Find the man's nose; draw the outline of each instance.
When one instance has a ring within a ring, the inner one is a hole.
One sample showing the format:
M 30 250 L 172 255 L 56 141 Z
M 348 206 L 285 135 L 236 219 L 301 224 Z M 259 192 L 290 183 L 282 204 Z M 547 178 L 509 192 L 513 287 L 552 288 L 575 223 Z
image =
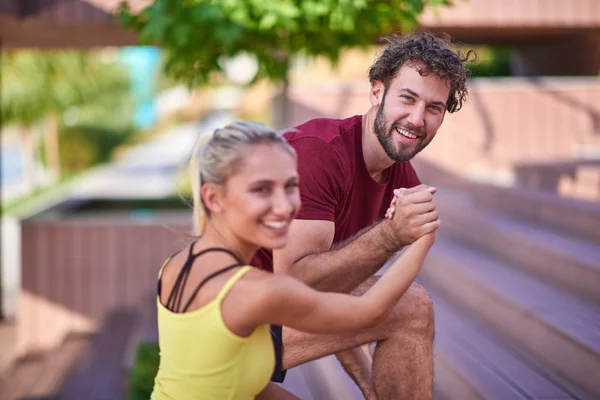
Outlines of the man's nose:
M 407 119 L 408 122 L 412 125 L 417 128 L 423 127 L 424 126 L 424 122 L 425 108 L 423 105 L 417 105 L 414 107 L 412 107 L 411 111 Z

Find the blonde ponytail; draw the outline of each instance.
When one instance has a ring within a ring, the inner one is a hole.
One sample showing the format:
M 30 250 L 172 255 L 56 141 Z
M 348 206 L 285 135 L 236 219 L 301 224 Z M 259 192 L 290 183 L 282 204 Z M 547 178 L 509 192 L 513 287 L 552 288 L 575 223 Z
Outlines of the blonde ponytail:
M 202 167 L 201 163 L 202 155 L 209 141 L 212 137 L 212 132 L 207 132 L 199 136 L 194 146 L 189 166 L 189 176 L 192 190 L 193 210 L 194 235 L 198 237 L 203 234 L 206 226 L 207 220 L 206 210 L 202 198 L 201 190 L 203 182 L 202 181 Z

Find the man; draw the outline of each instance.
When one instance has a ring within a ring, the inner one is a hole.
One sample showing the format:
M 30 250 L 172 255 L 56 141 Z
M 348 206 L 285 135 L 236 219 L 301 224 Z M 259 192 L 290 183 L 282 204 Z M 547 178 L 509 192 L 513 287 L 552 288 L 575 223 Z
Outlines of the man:
M 422 235 L 437 229 L 440 223 L 433 199 L 434 188 L 421 185 L 409 161 L 432 141 L 444 119 L 445 113 L 459 111 L 467 94 L 465 65 L 473 51 L 464 55 L 452 49 L 448 40 L 425 32 L 417 32 L 403 37 L 395 36 L 388 39 L 389 44 L 370 69 L 370 109 L 363 115 L 342 120 L 320 119 L 308 121 L 285 135 L 298 153 L 302 209 L 290 228 L 290 244 L 271 255 L 263 250 L 255 259 L 256 265 L 282 273 L 291 274 L 317 289 L 362 294 L 380 277 L 374 275 L 393 254 Z M 337 335 L 311 335 L 283 327 L 283 354 L 280 366 L 283 370 L 334 353 L 368 399 L 432 399 L 434 322 L 431 299 L 423 288 L 414 284 L 385 322 L 373 329 Z M 396 210 L 392 219 L 382 219 L 395 193 Z M 360 345 L 376 342 L 373 359 Z M 281 343 L 276 343 L 276 350 L 281 354 Z

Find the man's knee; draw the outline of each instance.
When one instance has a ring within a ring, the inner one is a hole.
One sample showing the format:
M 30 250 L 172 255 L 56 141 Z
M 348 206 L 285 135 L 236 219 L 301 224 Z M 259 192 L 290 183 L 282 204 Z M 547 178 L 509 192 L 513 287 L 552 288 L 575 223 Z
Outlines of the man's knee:
M 433 340 L 434 330 L 434 314 L 433 303 L 427 291 L 420 285 L 416 284 L 412 284 L 408 291 L 404 295 L 394 309 L 393 313 L 393 317 L 396 323 L 395 325 L 401 330 L 408 330 L 419 335 L 422 335 L 430 340 Z
M 435 328 L 433 303 L 427 291 L 419 284 L 413 283 L 394 308 L 382 327 L 388 335 L 397 331 L 416 334 L 432 341 L 434 336 L 434 332 Z M 381 277 L 379 276 L 372 276 L 352 292 L 353 295 L 360 296 L 367 292 Z

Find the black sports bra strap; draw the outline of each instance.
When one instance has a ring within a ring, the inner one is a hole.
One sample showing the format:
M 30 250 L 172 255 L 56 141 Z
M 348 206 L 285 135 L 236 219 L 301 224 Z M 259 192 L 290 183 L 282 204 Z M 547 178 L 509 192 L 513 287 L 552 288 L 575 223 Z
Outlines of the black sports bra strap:
M 189 307 L 196 296 L 201 287 L 211 279 L 227 271 L 240 266 L 242 264 L 236 263 L 221 269 L 214 272 L 208 276 L 203 280 L 200 283 L 195 290 L 186 304 L 182 312 L 186 312 Z
M 201 251 L 195 254 L 191 255 L 194 259 L 206 253 L 213 251 L 222 252 L 226 253 L 230 255 L 240 264 L 242 264 L 242 262 L 234 252 L 224 248 L 215 247 L 211 248 L 208 248 Z
M 179 312 L 183 295 L 183 290 L 188 279 L 194 260 L 198 257 L 212 251 L 224 252 L 232 256 L 237 262 L 236 263 L 221 269 L 214 272 L 202 280 L 184 307 L 183 312 L 187 311 L 193 300 L 202 286 L 209 280 L 218 275 L 231 269 L 239 266 L 243 264 L 239 258 L 231 251 L 227 249 L 215 247 L 205 249 L 195 254 L 193 252 L 194 246 L 196 242 L 192 243 L 186 260 L 179 274 L 172 290 L 165 305 L 166 307 L 174 312 Z M 161 294 L 161 286 L 162 274 L 158 283 L 158 293 L 159 299 Z
M 191 245 L 185 262 L 179 274 L 172 290 L 166 303 L 166 307 L 175 311 L 179 309 L 181 300 L 180 299 L 183 294 L 183 289 L 188 276 L 190 271 L 189 271 L 195 257 L 193 257 L 193 249 L 196 242 L 191 244 Z
M 171 256 L 167 258 L 162 268 L 161 269 L 161 273 L 160 273 L 157 285 L 157 291 L 159 298 L 160 296 L 160 295 L 162 287 L 162 273 L 167 264 L 178 254 L 183 250 L 181 249 L 179 250 L 171 255 Z

